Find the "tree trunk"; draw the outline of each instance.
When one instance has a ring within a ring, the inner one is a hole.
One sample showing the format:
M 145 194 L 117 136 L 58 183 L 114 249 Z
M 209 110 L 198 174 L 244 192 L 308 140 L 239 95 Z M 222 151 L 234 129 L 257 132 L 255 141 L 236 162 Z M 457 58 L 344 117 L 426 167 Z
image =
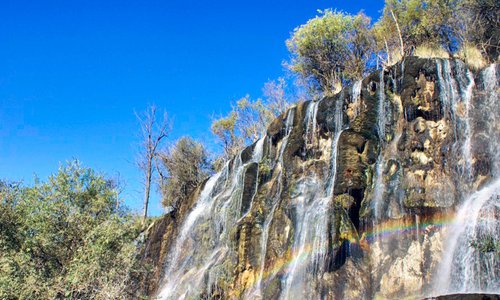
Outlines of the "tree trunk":
M 144 203 L 143 218 L 142 222 L 144 224 L 145 222 L 147 217 L 149 200 L 151 183 L 152 179 L 152 159 L 151 155 L 148 159 L 147 167 L 146 172 L 146 179 L 145 186 Z
M 392 10 L 390 10 L 392 17 L 396 25 L 396 28 L 398 32 L 400 43 L 400 53 L 403 58 L 404 56 L 404 45 L 401 31 L 397 20 Z

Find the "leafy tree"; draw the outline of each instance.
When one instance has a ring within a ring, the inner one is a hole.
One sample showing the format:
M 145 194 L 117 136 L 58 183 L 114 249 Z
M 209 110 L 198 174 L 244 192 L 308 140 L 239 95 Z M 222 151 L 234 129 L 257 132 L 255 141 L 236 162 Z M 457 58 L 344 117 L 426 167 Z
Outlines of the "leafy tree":
M 389 64 L 393 63 L 406 55 L 411 55 L 416 47 L 425 41 L 430 44 L 435 44 L 437 32 L 430 31 L 428 26 L 424 26 L 422 19 L 424 14 L 424 1 L 420 0 L 386 0 L 381 19 L 374 25 L 374 34 L 377 40 L 378 50 L 382 52 L 385 50 L 386 58 L 385 63 Z
M 141 230 L 141 225 L 120 205 L 116 185 L 111 181 L 89 169 L 81 167 L 78 162 L 72 162 L 62 168 L 46 182 L 37 182 L 33 187 L 23 187 L 18 184 L 0 184 L 0 280 L 0 299 L 109 299 L 126 297 L 129 275 L 141 269 L 135 265 L 136 246 L 134 241 Z
M 305 24 L 296 28 L 286 43 L 293 57 L 288 67 L 326 94 L 333 94 L 341 88 L 343 83 L 360 78 L 364 75 L 367 59 L 372 56 L 373 42 L 372 36 L 369 30 L 370 19 L 362 13 L 354 16 L 331 10 L 320 11 L 321 15 L 310 20 Z
M 456 8 L 458 11 L 456 20 L 459 20 L 457 27 L 457 34 L 461 43 L 465 46 L 471 45 L 480 49 L 488 58 L 492 62 L 498 59 L 500 52 L 500 5 L 498 1 L 494 0 L 462 0 Z
M 374 25 L 373 32 L 377 42 L 377 51 L 386 64 L 391 64 L 407 55 L 413 55 L 418 47 L 423 46 L 433 49 L 443 49 L 450 54 L 456 53 L 462 47 L 478 47 L 493 60 L 498 56 L 500 35 L 500 19 L 498 12 L 500 8 L 498 1 L 490 0 L 386 0 L 382 18 Z
M 223 149 L 222 160 L 225 161 L 229 159 L 240 151 L 244 147 L 244 142 L 242 138 L 238 135 L 236 127 L 236 123 L 238 119 L 237 113 L 233 109 L 226 117 L 222 117 L 218 119 L 212 120 L 211 130 L 218 140 L 222 145 Z
M 240 136 L 243 140 L 251 142 L 258 140 L 259 138 L 265 131 L 268 119 L 272 117 L 272 114 L 269 108 L 267 108 L 260 98 L 253 102 L 248 94 L 246 96 L 237 101 L 233 110 L 237 117 L 235 125 L 236 129 L 240 134 Z
M 289 98 L 285 90 L 287 86 L 286 82 L 283 78 L 279 78 L 275 81 L 268 81 L 263 87 L 264 99 L 252 100 L 249 95 L 237 100 L 231 111 L 226 116 L 213 120 L 211 130 L 223 147 L 223 155 L 215 160 L 215 169 L 217 170 L 222 167 L 223 163 L 240 152 L 245 145 L 256 141 L 264 134 L 268 125 L 274 118 L 283 113 L 288 109 L 290 105 Z
M 178 140 L 176 144 L 165 152 L 159 155 L 162 166 L 158 169 L 166 171 L 160 173 L 162 179 L 160 185 L 163 196 L 162 204 L 166 207 L 178 208 L 179 204 L 188 197 L 191 193 L 210 173 L 210 164 L 207 153 L 203 145 L 195 141 L 189 137 L 183 137 Z

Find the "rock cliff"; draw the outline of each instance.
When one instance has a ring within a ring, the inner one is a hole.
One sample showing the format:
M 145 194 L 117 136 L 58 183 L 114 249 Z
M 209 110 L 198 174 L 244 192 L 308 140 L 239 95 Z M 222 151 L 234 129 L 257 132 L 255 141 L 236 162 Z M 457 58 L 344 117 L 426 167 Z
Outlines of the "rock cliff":
M 458 292 L 500 293 L 499 232 L 500 183 L 499 178 L 500 105 L 498 94 L 500 68 L 494 64 L 483 70 L 471 70 L 461 61 L 409 57 L 388 69 L 376 72 L 344 89 L 335 96 L 298 104 L 271 124 L 265 136 L 227 163 L 223 170 L 210 178 L 177 210 L 166 215 L 149 228 L 142 259 L 153 267 L 149 275 L 141 281 L 141 290 L 164 299 L 399 299 L 403 297 L 423 297 Z

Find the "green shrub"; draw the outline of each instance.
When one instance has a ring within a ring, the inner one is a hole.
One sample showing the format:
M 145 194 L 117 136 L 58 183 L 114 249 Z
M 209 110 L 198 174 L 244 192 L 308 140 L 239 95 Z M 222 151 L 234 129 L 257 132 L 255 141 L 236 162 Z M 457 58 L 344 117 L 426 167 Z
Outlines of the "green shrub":
M 368 58 L 373 54 L 373 39 L 370 29 L 370 19 L 361 13 L 355 16 L 331 10 L 319 11 L 321 15 L 309 20 L 307 23 L 296 28 L 286 43 L 288 48 L 292 55 L 292 60 L 288 65 L 289 69 L 297 73 L 304 79 L 326 94 L 333 94 L 341 88 L 344 82 L 362 78 L 364 74 Z
M 140 222 L 120 205 L 116 184 L 90 169 L 81 167 L 78 162 L 71 162 L 63 167 L 46 182 L 38 182 L 30 187 L 4 183 L 0 185 L 0 299 L 109 299 L 128 298 L 126 293 L 130 274 L 140 270 L 135 264 L 137 249 L 135 241 L 141 230 Z

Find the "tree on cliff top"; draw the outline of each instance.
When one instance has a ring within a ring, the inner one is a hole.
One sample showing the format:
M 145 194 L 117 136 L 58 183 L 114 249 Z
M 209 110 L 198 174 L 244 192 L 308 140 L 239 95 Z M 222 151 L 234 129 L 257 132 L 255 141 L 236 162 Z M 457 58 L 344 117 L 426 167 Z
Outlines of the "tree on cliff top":
M 458 1 L 442 0 L 386 0 L 382 16 L 378 22 L 374 25 L 374 33 L 376 37 L 379 50 L 385 51 L 387 56 L 386 60 L 393 63 L 404 56 L 413 55 L 416 48 L 422 45 L 434 48 L 443 48 L 450 53 L 456 43 L 453 37 L 454 23 L 453 19 L 454 13 L 454 7 Z
M 475 46 L 481 50 L 487 57 L 490 62 L 493 62 L 499 58 L 500 52 L 500 3 L 496 0 L 462 0 L 459 8 L 459 20 L 461 20 L 461 25 L 459 28 L 459 36 L 462 44 Z
M 220 158 L 216 160 L 216 170 L 226 161 L 236 154 L 243 148 L 244 144 L 244 140 L 238 135 L 236 125 L 238 118 L 237 112 L 231 111 L 227 116 L 212 120 L 211 130 L 223 148 L 222 154 Z
M 160 176 L 160 186 L 163 197 L 162 203 L 164 207 L 170 207 L 176 210 L 180 203 L 186 199 L 196 188 L 210 174 L 211 170 L 210 164 L 207 153 L 203 145 L 189 137 L 183 137 L 178 140 L 174 146 L 159 154 L 160 165 L 158 168 Z
M 498 12 L 500 8 L 498 1 L 492 0 L 386 0 L 382 16 L 373 27 L 373 33 L 377 42 L 377 52 L 385 65 L 391 65 L 400 60 L 403 56 L 414 55 L 419 55 L 419 50 L 427 48 L 427 49 L 445 52 L 446 56 L 453 55 L 467 48 L 479 48 L 482 54 L 488 57 L 490 61 L 494 61 L 498 56 L 500 45 L 500 18 Z
M 276 117 L 285 112 L 289 107 L 291 102 L 290 97 L 286 92 L 287 86 L 285 79 L 281 77 L 276 80 L 271 80 L 265 83 L 263 89 L 264 99 L 259 98 L 253 101 L 248 94 L 235 102 L 231 110 L 227 115 L 213 120 L 211 128 L 212 132 L 223 147 L 223 153 L 215 162 L 215 169 L 222 167 L 223 163 L 235 155 L 245 147 L 245 145 L 252 143 L 259 139 L 265 132 L 269 123 Z
M 287 65 L 289 69 L 297 73 L 305 80 L 325 94 L 334 94 L 341 88 L 344 83 L 361 78 L 364 74 L 367 62 L 373 53 L 373 40 L 370 30 L 370 19 L 362 13 L 354 16 L 340 12 L 329 10 L 319 11 L 321 15 L 310 20 L 305 24 L 295 28 L 291 36 L 286 42 L 288 48 L 292 55 L 291 62 Z

